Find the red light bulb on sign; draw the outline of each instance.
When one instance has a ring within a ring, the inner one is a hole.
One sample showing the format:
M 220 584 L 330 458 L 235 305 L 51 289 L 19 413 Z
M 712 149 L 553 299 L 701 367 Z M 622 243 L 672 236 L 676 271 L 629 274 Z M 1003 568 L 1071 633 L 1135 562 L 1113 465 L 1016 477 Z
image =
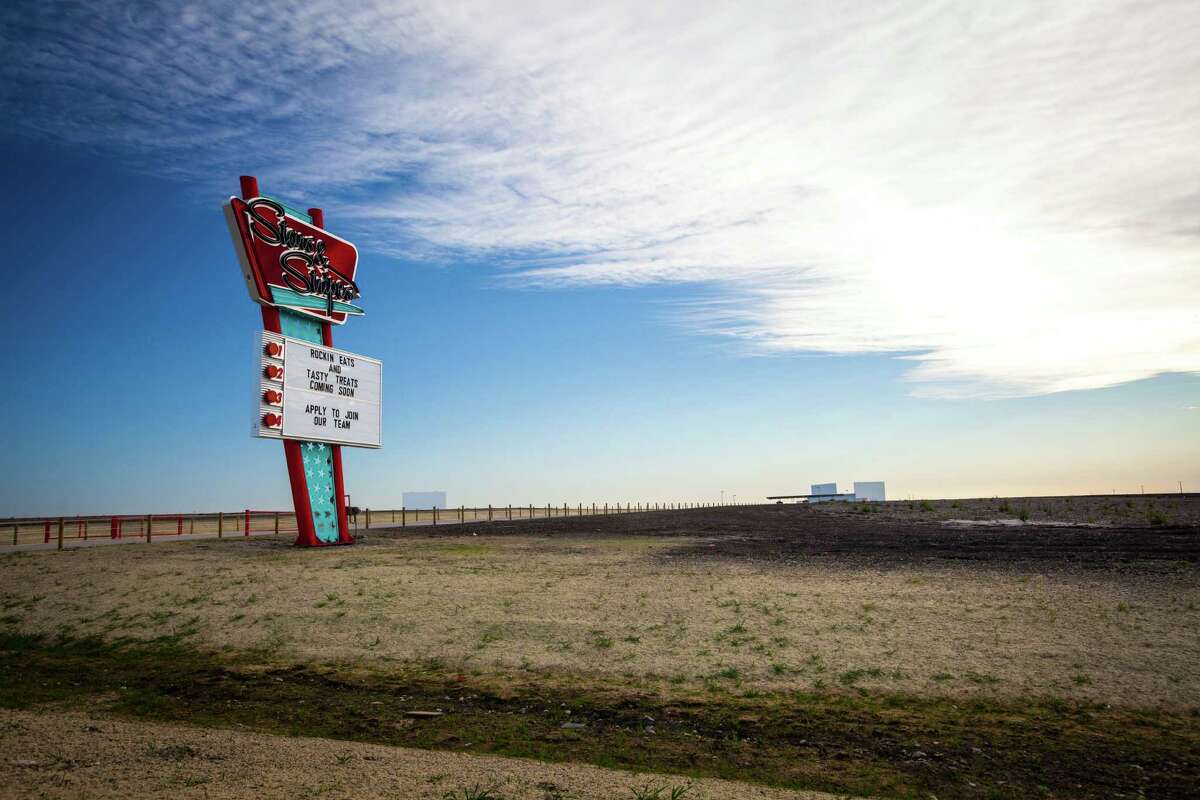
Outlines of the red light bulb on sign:
M 282 422 L 281 416 L 273 413 L 268 413 L 263 416 L 263 422 L 266 427 L 271 428 L 275 428 L 280 426 Z
M 268 379 L 275 380 L 280 380 L 283 375 L 283 370 L 281 367 L 274 365 L 269 365 L 264 368 L 264 373 Z
M 268 389 L 263 394 L 264 402 L 271 405 L 279 405 L 282 400 L 282 394 L 275 390 Z
M 278 344 L 274 342 L 269 342 L 265 345 L 264 350 L 265 354 L 270 357 L 278 357 L 282 352 L 282 347 Z

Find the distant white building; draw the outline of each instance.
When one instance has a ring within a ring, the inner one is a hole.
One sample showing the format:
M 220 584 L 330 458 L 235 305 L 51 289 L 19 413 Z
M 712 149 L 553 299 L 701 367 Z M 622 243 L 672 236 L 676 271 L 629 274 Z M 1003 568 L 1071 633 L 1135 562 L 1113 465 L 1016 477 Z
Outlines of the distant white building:
M 843 502 L 855 500 L 854 494 L 838 494 L 836 482 L 811 485 L 811 494 L 808 500 L 809 503 L 832 502 Z
M 766 499 L 781 502 L 785 500 L 793 500 L 797 502 L 818 503 L 822 502 L 885 501 L 886 497 L 884 481 L 875 481 L 871 482 L 854 482 L 854 492 L 838 494 L 836 482 L 812 484 L 810 488 L 810 494 L 804 495 L 788 495 L 770 496 Z
M 857 500 L 868 501 L 877 501 L 882 502 L 886 500 L 885 483 L 881 481 L 862 482 L 856 481 L 854 484 L 854 495 Z
M 880 481 L 864 482 L 855 481 L 854 486 L 854 491 L 849 493 L 838 493 L 836 482 L 816 484 L 811 484 L 810 495 L 806 498 L 808 503 L 833 502 L 876 501 L 884 502 L 886 495 L 884 482 Z
M 417 492 L 402 492 L 402 499 L 403 505 L 406 509 L 429 510 L 435 508 L 443 510 L 447 508 L 446 491 L 421 491 Z

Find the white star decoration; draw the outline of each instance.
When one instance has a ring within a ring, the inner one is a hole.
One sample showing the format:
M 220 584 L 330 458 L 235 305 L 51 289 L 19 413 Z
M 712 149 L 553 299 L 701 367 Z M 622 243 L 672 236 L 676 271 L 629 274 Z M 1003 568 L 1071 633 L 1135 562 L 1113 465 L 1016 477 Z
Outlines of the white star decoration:
M 328 445 L 315 442 L 303 442 L 302 447 L 302 459 L 309 485 L 310 500 L 315 528 L 319 531 L 337 532 L 336 516 L 333 510 L 333 476 L 332 469 L 325 466 L 330 463 Z

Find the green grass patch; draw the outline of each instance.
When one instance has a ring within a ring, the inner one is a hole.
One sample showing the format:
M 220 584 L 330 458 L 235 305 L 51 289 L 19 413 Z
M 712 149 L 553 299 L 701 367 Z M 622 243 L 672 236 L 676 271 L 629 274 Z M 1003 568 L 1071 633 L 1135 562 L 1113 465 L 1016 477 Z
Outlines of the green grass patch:
M 131 718 L 460 752 L 470 742 L 471 752 L 553 761 L 571 761 L 637 771 L 720 777 L 789 788 L 897 798 L 1025 798 L 1200 797 L 1200 716 L 1145 709 L 1124 709 L 1063 698 L 1003 700 L 982 696 L 939 699 L 852 687 L 864 677 L 887 676 L 881 669 L 854 670 L 837 675 L 839 688 L 809 691 L 733 690 L 729 682 L 744 677 L 730 666 L 717 673 L 726 689 L 710 693 L 665 679 L 631 688 L 618 678 L 544 674 L 529 677 L 464 675 L 440 661 L 394 663 L 386 671 L 364 672 L 359 665 L 276 665 L 262 652 L 220 655 L 201 651 L 179 638 L 117 644 L 93 638 L 58 638 L 0 632 L 0 707 L 29 708 L 42 704 L 89 705 Z M 412 720 L 408 709 L 446 708 L 444 716 Z M 566 720 L 586 723 L 586 737 L 561 727 Z M 167 748 L 157 756 L 168 761 L 187 755 Z

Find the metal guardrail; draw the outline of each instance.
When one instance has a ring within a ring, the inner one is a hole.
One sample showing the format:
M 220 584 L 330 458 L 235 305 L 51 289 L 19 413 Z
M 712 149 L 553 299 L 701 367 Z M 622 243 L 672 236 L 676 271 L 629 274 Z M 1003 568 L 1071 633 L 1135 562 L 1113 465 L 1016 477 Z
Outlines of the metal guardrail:
M 70 543 L 93 540 L 130 540 L 152 541 L 164 538 L 245 536 L 270 533 L 294 533 L 296 529 L 295 516 L 290 512 L 243 510 L 239 512 L 58 517 L 12 518 L 0 521 L 0 548 L 23 545 L 56 543 L 59 549 Z

